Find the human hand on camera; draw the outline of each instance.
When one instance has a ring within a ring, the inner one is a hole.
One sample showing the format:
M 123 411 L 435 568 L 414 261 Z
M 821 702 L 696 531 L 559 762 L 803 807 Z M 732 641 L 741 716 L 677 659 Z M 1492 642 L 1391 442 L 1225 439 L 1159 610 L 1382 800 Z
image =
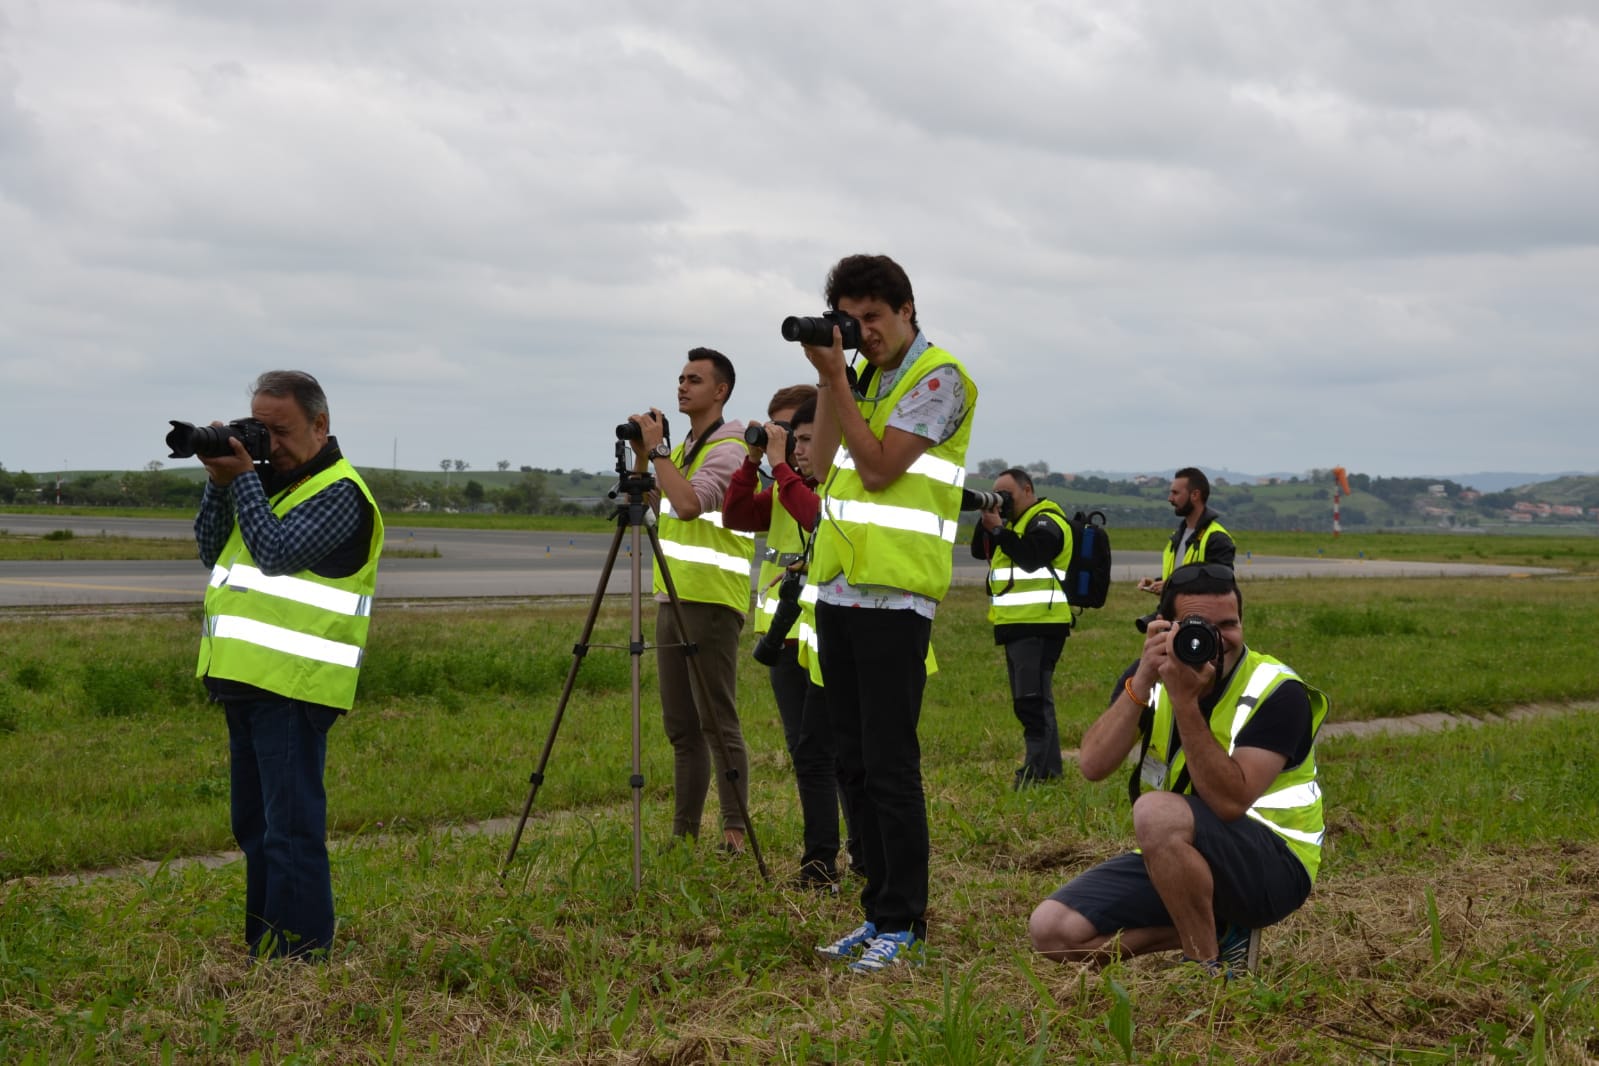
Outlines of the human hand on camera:
M 640 428 L 639 439 L 630 442 L 635 453 L 642 457 L 648 455 L 663 438 L 664 430 L 660 410 L 653 407 L 646 412 L 629 416 L 629 420 L 637 424 Z
M 1211 661 L 1198 666 L 1185 662 L 1176 655 L 1174 645 L 1179 625 L 1164 618 L 1150 623 L 1146 641 L 1146 649 L 1159 626 L 1159 642 L 1162 648 L 1156 671 L 1159 680 L 1165 688 L 1174 704 L 1190 702 L 1197 704 L 1202 697 L 1210 692 L 1217 678 L 1217 665 Z
M 823 381 L 831 383 L 834 379 L 844 379 L 845 358 L 840 331 L 836 325 L 833 328 L 831 347 L 824 347 L 808 344 L 801 345 L 807 359 L 817 370 Z
M 787 463 L 789 434 L 786 426 L 781 422 L 772 421 L 765 423 L 767 441 L 765 452 L 770 469 L 775 470 L 778 464 Z
M 227 438 L 232 451 L 232 455 L 210 456 L 197 455 L 203 466 L 207 469 L 211 482 L 220 488 L 228 486 L 238 475 L 255 470 L 255 462 L 250 456 L 241 439 L 236 435 Z M 223 427 L 226 423 L 214 421 L 210 424 L 215 427 Z
M 985 530 L 991 533 L 997 532 L 1004 524 L 1000 505 L 992 509 L 979 511 L 978 518 Z

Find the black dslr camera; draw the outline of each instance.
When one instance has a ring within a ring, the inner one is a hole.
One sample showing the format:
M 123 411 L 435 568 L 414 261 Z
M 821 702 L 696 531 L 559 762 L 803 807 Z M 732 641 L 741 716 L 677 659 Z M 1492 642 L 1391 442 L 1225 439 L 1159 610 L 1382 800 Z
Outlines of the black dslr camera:
M 790 569 L 782 578 L 777 588 L 777 604 L 769 627 L 755 646 L 752 653 L 755 660 L 763 665 L 770 667 L 778 662 L 790 631 L 801 612 L 799 598 L 804 582 L 804 572 Z
M 615 427 L 615 436 L 618 441 L 642 441 L 642 427 L 637 420 L 629 418 L 629 420 Z M 659 419 L 662 427 L 663 440 L 670 442 L 669 421 L 663 414 Z M 651 413 L 650 418 L 654 419 L 656 417 Z
M 748 445 L 763 449 L 768 445 L 768 435 L 765 425 L 761 423 L 752 423 L 746 426 L 743 437 Z M 792 465 L 794 456 L 795 440 L 791 432 L 792 426 L 786 422 L 779 421 L 777 424 L 781 425 L 786 431 L 790 431 L 786 441 L 785 454 L 785 461 Z
M 1218 629 L 1211 623 L 1196 615 L 1189 615 L 1177 624 L 1173 642 L 1173 652 L 1178 660 L 1187 664 L 1196 670 L 1208 663 L 1218 662 L 1221 656 L 1222 644 Z M 1150 623 L 1160 617 L 1158 610 L 1137 618 L 1134 623 L 1140 633 L 1145 633 Z
M 1173 641 L 1173 652 L 1178 659 L 1197 670 L 1206 664 L 1216 662 L 1221 658 L 1222 643 L 1218 629 L 1208 621 L 1196 615 L 1191 615 L 1178 622 Z
M 169 420 L 172 428 L 164 440 L 170 450 L 169 458 L 184 458 L 199 456 L 209 458 L 233 455 L 229 441 L 234 438 L 240 439 L 251 459 L 259 463 L 269 461 L 271 447 L 270 432 L 262 422 L 253 418 L 233 420 L 224 426 L 199 426 L 176 420 Z
M 834 329 L 836 325 L 842 338 L 842 348 L 853 350 L 860 348 L 861 335 L 859 322 L 848 314 L 834 310 L 817 317 L 788 316 L 781 324 L 781 333 L 785 340 L 814 346 L 831 347 Z

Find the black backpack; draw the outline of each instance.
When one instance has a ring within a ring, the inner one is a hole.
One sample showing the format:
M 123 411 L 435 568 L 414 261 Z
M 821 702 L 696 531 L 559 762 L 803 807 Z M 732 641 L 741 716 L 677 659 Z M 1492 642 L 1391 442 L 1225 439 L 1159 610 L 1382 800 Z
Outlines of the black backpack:
M 1111 581 L 1112 556 L 1110 543 L 1105 527 L 1106 518 L 1102 511 L 1094 510 L 1086 513 L 1079 511 L 1067 520 L 1073 536 L 1073 549 L 1067 571 L 1067 577 L 1062 586 L 1069 603 L 1075 608 L 1099 608 L 1105 605 Z

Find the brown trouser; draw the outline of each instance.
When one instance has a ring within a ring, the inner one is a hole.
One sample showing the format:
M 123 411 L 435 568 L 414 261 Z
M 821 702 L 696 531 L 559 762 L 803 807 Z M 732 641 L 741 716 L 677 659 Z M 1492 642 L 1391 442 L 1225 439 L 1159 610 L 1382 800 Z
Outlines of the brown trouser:
M 736 708 L 736 677 L 743 616 L 725 605 L 679 602 L 687 634 L 680 633 L 670 604 L 658 604 L 655 636 L 663 726 L 674 751 L 674 836 L 698 836 L 713 763 L 716 771 L 723 829 L 746 830 L 740 800 L 748 801 L 748 760 Z M 691 639 L 699 648 L 696 658 L 705 689 L 701 691 L 680 644 Z M 736 783 L 727 781 L 727 758 L 731 760 L 737 775 Z

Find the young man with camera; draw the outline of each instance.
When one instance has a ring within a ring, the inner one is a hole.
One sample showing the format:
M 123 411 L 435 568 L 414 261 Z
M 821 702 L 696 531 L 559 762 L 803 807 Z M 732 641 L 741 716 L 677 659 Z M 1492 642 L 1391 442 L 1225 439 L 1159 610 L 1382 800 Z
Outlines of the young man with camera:
M 246 862 L 245 937 L 253 955 L 321 956 L 331 947 L 335 922 L 326 833 L 324 771 L 328 730 L 353 704 L 384 536 L 381 515 L 367 487 L 330 435 L 327 397 L 314 377 L 296 370 L 262 373 L 253 386 L 251 410 L 266 436 L 267 463 L 259 467 L 237 434 L 224 453 L 200 456 L 209 474 L 194 528 L 201 561 L 213 571 L 204 599 L 205 621 L 197 669 L 211 697 L 225 708 L 230 743 L 231 823 Z
M 996 477 L 993 488 L 1005 504 L 980 510 L 973 534 L 972 555 L 988 562 L 989 619 L 994 629 L 995 642 L 1004 648 L 1014 713 L 1024 730 L 1024 762 L 1015 772 L 1015 789 L 1064 776 L 1053 692 L 1053 673 L 1074 620 L 1064 587 L 1073 549 L 1072 530 L 1060 506 L 1036 495 L 1032 477 L 1021 468 L 1010 468 Z
M 862 926 L 817 950 L 825 956 L 847 961 L 855 972 L 874 972 L 917 957 L 924 936 L 929 876 L 929 836 L 917 733 L 933 616 L 950 583 L 966 452 L 979 390 L 953 355 L 933 345 L 919 329 L 910 281 L 901 266 L 885 256 L 854 255 L 837 262 L 827 278 L 826 340 L 808 329 L 819 319 L 785 321 L 784 335 L 800 341 L 820 380 L 811 462 L 825 489 L 809 577 L 816 586 L 818 650 L 844 794 L 865 865 Z M 866 368 L 854 381 L 844 357 L 845 345 L 857 348 Z
M 1237 549 L 1228 532 L 1219 522 L 1219 514 L 1208 506 L 1210 483 L 1205 474 L 1195 466 L 1177 470 L 1169 487 L 1168 500 L 1179 520 L 1170 540 L 1163 550 L 1161 578 L 1157 579 L 1141 578 L 1138 588 L 1159 595 L 1165 583 L 1177 566 L 1198 563 L 1214 563 L 1233 567 Z
M 732 477 L 724 505 L 724 520 L 729 528 L 767 534 L 757 585 L 755 619 L 757 660 L 766 665 L 797 782 L 802 820 L 802 855 L 796 885 L 837 892 L 839 845 L 839 791 L 835 751 L 822 688 L 813 682 L 808 660 L 815 645 L 814 620 L 815 588 L 804 584 L 803 568 L 820 507 L 809 457 L 816 406 L 816 387 L 796 384 L 778 391 L 769 404 L 767 421 L 747 429 L 748 455 Z M 761 490 L 758 476 L 762 457 L 768 461 L 774 482 Z
M 685 631 L 680 630 L 658 567 L 652 581 L 658 607 L 655 633 L 658 677 L 664 730 L 674 750 L 674 838 L 698 838 L 713 764 L 716 770 L 725 850 L 742 852 L 747 829 L 743 817 L 748 795 L 748 760 L 736 708 L 738 642 L 750 601 L 749 568 L 754 555 L 754 536 L 723 527 L 722 498 L 744 451 L 743 424 L 723 421 L 723 410 L 735 384 L 735 369 L 726 355 L 708 348 L 691 349 L 678 379 L 678 411 L 687 417 L 690 427 L 674 449 L 664 438 L 665 425 L 659 408 L 629 417 L 641 430 L 632 444 L 640 470 L 651 469 L 658 485 L 658 538 L 678 595 Z M 687 663 L 687 644 L 696 644 L 702 691 Z M 729 759 L 735 776 L 729 781 Z
M 1139 760 L 1129 784 L 1137 849 L 1083 872 L 1037 906 L 1030 917 L 1029 932 L 1034 949 L 1058 961 L 1103 961 L 1120 956 L 1178 949 L 1220 977 L 1254 969 L 1261 928 L 1285 919 L 1307 899 L 1319 867 L 1324 825 L 1314 746 L 1329 700 L 1281 662 L 1245 646 L 1241 597 L 1231 567 L 1194 563 L 1176 569 L 1165 583 L 1159 617 L 1148 623 L 1141 656 L 1118 680 L 1109 708 L 1087 729 L 1080 747 L 1079 767 L 1092 782 L 1114 774 L 1139 744 Z

